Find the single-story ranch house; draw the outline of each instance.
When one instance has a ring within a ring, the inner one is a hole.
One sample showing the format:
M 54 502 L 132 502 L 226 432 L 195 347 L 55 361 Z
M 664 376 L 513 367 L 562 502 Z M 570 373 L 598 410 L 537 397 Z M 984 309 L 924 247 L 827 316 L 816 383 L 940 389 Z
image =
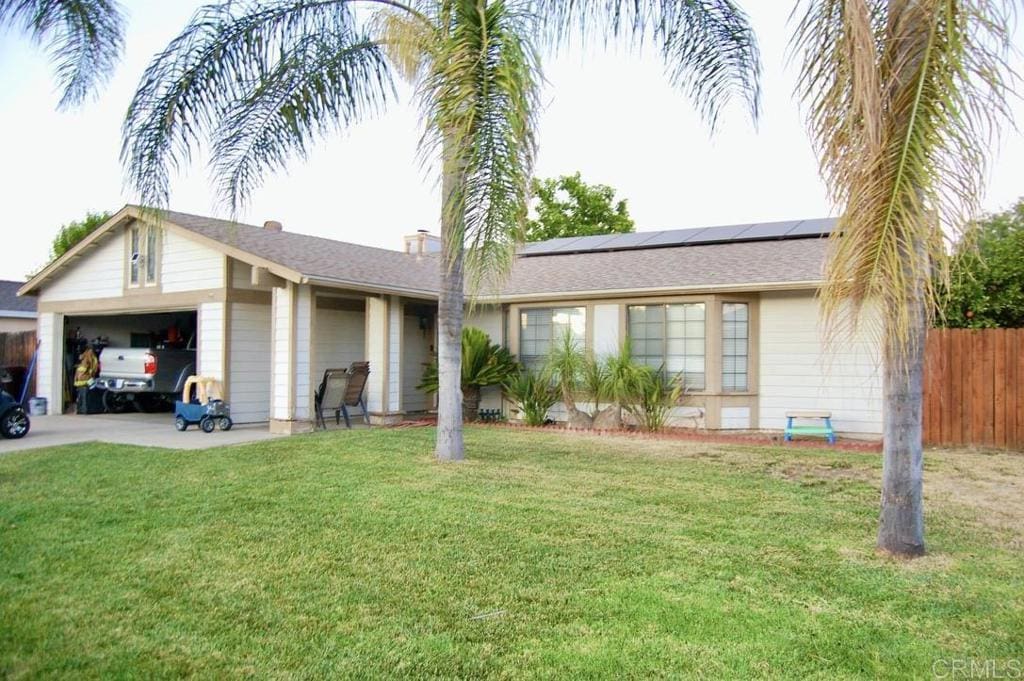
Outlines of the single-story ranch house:
M 236 422 L 268 422 L 273 431 L 290 432 L 311 428 L 314 392 L 325 369 L 368 359 L 367 407 L 373 422 L 388 422 L 433 408 L 433 399 L 415 388 L 435 350 L 435 319 L 439 274 L 438 239 L 422 231 L 406 238 L 403 250 L 392 251 L 294 233 L 271 221 L 260 227 L 168 211 L 159 215 L 127 205 L 100 228 L 28 281 L 18 293 L 37 297 L 39 350 L 37 394 L 48 399 L 52 414 L 63 411 L 66 337 L 108 337 L 111 344 L 129 345 L 133 337 L 173 326 L 196 335 L 198 372 L 222 380 Z M 685 374 L 689 404 L 700 409 L 702 424 L 709 429 L 783 429 L 787 409 L 827 409 L 839 433 L 866 436 L 881 433 L 881 381 L 875 346 L 865 334 L 826 351 L 820 332 L 816 296 L 832 220 L 813 220 L 554 240 L 523 247 L 503 291 L 474 308 L 466 322 L 481 327 L 528 365 L 541 361 L 553 340 L 568 328 L 592 353 L 612 353 L 628 335 L 638 360 Z M 510 408 L 493 392 L 483 406 Z

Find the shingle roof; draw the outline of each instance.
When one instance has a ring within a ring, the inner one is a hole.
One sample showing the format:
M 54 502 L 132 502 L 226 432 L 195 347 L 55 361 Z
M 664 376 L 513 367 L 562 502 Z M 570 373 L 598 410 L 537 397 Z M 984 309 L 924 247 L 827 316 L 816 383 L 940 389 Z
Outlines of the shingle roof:
M 828 242 L 823 238 L 795 238 L 577 253 L 519 257 L 502 292 L 501 297 L 628 290 L 744 286 L 820 281 Z M 181 227 L 291 269 L 309 278 L 356 283 L 386 289 L 423 291 L 435 295 L 439 288 L 439 259 L 435 256 L 415 257 L 404 253 L 285 231 L 275 232 L 256 226 L 169 211 L 165 218 Z
M 37 300 L 33 297 L 21 297 L 17 296 L 17 292 L 24 282 L 0 280 L 0 312 L 36 313 L 37 309 Z
M 820 281 L 828 239 L 820 238 L 801 239 L 761 241 L 662 248 L 525 257 L 518 259 L 510 278 L 503 289 L 503 296 L 529 295 L 555 291 L 564 293 L 640 289 L 737 286 Z
M 275 232 L 256 226 L 170 211 L 164 213 L 167 220 L 181 227 L 291 269 L 311 278 L 337 280 L 370 286 L 437 293 L 439 274 L 436 257 L 427 256 L 419 258 L 400 252 L 285 231 Z

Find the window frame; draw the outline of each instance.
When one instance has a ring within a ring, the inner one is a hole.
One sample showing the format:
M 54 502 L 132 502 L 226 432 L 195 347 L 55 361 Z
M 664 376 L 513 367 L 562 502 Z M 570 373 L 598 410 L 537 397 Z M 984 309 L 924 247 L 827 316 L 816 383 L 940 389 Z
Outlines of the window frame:
M 152 290 L 160 286 L 160 260 L 162 248 L 162 232 L 157 226 L 136 222 L 126 228 L 125 253 L 125 291 L 131 291 Z M 138 253 L 138 258 L 136 262 L 132 263 L 132 255 Z
M 724 395 L 757 393 L 750 387 L 756 379 L 754 371 L 753 357 L 754 319 L 756 305 L 750 300 L 723 298 L 718 302 L 719 327 L 718 338 L 720 343 L 718 360 L 719 366 L 719 380 L 720 392 Z M 741 305 L 746 307 L 746 315 L 743 321 L 746 327 L 744 339 L 735 337 L 727 339 L 725 334 L 726 322 L 725 310 L 728 305 Z M 737 376 L 740 372 L 726 370 L 726 357 L 735 359 L 742 357 L 745 363 L 743 374 L 745 378 L 745 383 L 743 387 L 726 387 L 726 374 Z M 745 354 L 726 354 L 726 340 L 745 340 Z
M 590 316 L 588 305 L 542 305 L 518 308 L 517 313 L 519 318 L 516 355 L 519 361 L 523 366 L 534 369 L 543 364 L 550 355 L 550 346 L 558 340 L 554 318 L 557 311 L 570 311 L 582 313 L 583 331 L 579 334 L 575 334 L 581 350 L 586 351 L 589 346 Z M 548 338 L 526 338 L 527 321 L 529 313 L 535 313 L 549 312 L 548 333 Z M 548 346 L 547 354 L 534 354 L 526 355 L 523 351 L 524 341 L 537 341 L 546 339 Z M 573 325 L 570 321 L 569 328 Z
M 709 303 L 705 300 L 689 300 L 672 302 L 632 302 L 624 304 L 625 314 L 625 335 L 631 339 L 631 355 L 633 359 L 650 366 L 646 358 L 653 357 L 650 353 L 637 354 L 635 343 L 641 339 L 633 337 L 632 330 L 634 323 L 632 318 L 633 310 L 637 308 L 645 308 L 645 315 L 652 309 L 659 310 L 661 317 L 660 324 L 662 331 L 661 340 L 661 354 L 659 366 L 667 371 L 670 356 L 682 358 L 683 369 L 674 373 L 683 375 L 686 392 L 693 394 L 707 392 L 709 381 L 708 361 L 709 341 Z M 701 324 L 704 333 L 699 337 L 702 347 L 700 356 L 703 366 L 701 373 L 702 379 L 700 385 L 691 384 L 687 379 L 687 369 L 688 359 L 699 356 L 686 352 L 686 346 L 689 341 L 698 340 L 697 336 L 688 336 L 686 326 L 697 321 Z M 682 320 L 671 320 L 669 314 L 669 308 L 674 307 L 686 308 L 698 306 L 703 310 L 701 320 L 687 318 L 685 310 Z M 671 322 L 683 323 L 684 335 L 677 337 L 670 336 L 668 329 Z M 682 341 L 683 351 L 682 355 L 670 353 L 670 340 Z M 646 320 L 642 323 L 648 325 L 652 323 Z M 646 338 L 641 342 L 649 342 L 650 338 Z

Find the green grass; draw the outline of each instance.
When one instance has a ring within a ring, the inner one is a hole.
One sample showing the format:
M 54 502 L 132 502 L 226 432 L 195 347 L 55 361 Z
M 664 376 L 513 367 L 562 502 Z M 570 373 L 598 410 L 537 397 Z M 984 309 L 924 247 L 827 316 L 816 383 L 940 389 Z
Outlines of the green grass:
M 873 544 L 877 514 L 878 454 L 736 447 L 481 429 L 468 430 L 469 461 L 461 465 L 434 464 L 429 429 L 375 430 L 303 436 L 217 450 L 184 452 L 95 444 L 0 456 L 0 673 L 8 677 L 346 676 L 473 677 L 930 677 L 936 659 L 996 660 L 1005 667 L 1024 658 L 1024 552 L 1017 515 L 997 523 L 965 494 L 928 501 L 930 556 L 910 564 L 874 556 Z M 972 454 L 970 470 L 1012 487 L 1024 477 L 1023 456 Z M 958 485 L 965 457 L 929 452 L 928 483 Z

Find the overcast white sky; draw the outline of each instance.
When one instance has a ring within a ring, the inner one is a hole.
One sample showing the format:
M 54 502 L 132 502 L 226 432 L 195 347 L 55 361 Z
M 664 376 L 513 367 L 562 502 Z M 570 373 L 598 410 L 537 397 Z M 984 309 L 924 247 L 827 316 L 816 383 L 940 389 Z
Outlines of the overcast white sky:
M 756 131 L 738 105 L 722 117 L 718 133 L 711 138 L 686 98 L 666 84 L 659 61 L 623 52 L 568 53 L 545 63 L 547 81 L 539 140 L 538 176 L 547 177 L 581 171 L 585 181 L 610 184 L 626 199 L 639 230 L 820 217 L 831 213 L 792 93 L 796 67 L 785 63 L 790 2 L 745 2 L 759 37 L 764 63 L 764 114 Z M 96 101 L 70 113 L 57 113 L 53 73 L 41 51 L 16 33 L 0 33 L 0 199 L 5 243 L 0 260 L 0 278 L 19 279 L 45 262 L 50 242 L 59 225 L 83 216 L 87 210 L 115 210 L 135 199 L 124 190 L 118 157 L 121 119 L 138 79 L 150 58 L 184 26 L 199 0 L 125 0 L 130 13 L 126 54 L 115 76 Z M 287 230 L 397 249 L 402 235 L 423 227 L 436 232 L 440 201 L 434 178 L 424 175 L 415 158 L 419 127 L 414 109 L 405 101 L 383 117 L 326 140 L 308 162 L 294 161 L 286 172 L 270 178 L 240 219 L 257 224 L 269 219 L 281 220 Z M 1024 134 L 1010 130 L 998 148 L 984 205 L 988 210 L 1002 209 L 1024 193 Z M 198 164 L 173 185 L 172 209 L 226 217 L 213 194 L 204 168 Z M 1024 122 L 1024 106 L 1015 102 L 1016 121 Z

